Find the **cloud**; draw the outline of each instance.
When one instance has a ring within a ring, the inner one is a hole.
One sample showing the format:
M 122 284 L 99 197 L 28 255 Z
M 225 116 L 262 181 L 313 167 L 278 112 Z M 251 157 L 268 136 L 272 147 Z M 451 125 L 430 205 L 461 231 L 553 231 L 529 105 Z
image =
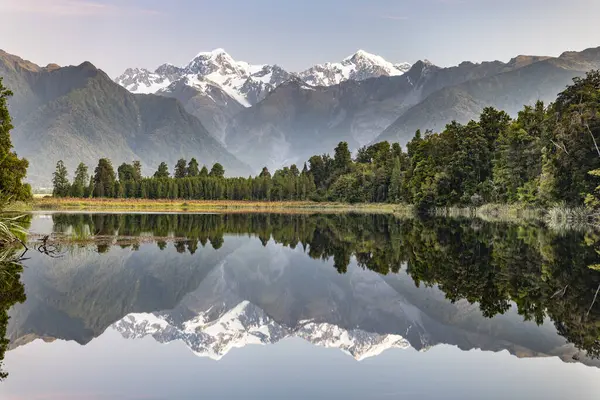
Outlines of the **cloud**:
M 112 16 L 138 14 L 153 15 L 159 14 L 157 10 L 146 9 L 129 6 L 124 6 L 101 2 L 101 0 L 8 0 L 0 3 L 0 11 L 8 13 L 37 14 L 41 14 L 53 16 L 79 17 L 90 16 Z

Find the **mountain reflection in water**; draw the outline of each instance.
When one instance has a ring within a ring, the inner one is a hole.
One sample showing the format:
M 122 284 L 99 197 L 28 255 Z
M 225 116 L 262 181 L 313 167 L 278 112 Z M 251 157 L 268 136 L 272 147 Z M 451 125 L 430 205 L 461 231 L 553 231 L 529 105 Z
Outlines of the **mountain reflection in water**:
M 394 348 L 425 350 L 438 344 L 451 344 L 463 349 L 504 350 L 521 357 L 553 356 L 600 367 L 600 301 L 594 301 L 600 284 L 598 237 L 592 232 L 555 232 L 534 224 L 521 225 L 457 219 L 402 220 L 389 215 L 171 214 L 52 214 L 50 219 L 33 217 L 31 231 L 52 234 L 48 242 L 62 255 L 57 259 L 33 252 L 21 277 L 28 300 L 11 308 L 7 333 L 12 349 L 38 339 L 75 341 L 84 345 L 111 327 L 129 340 L 150 336 L 162 343 L 182 340 L 196 355 L 219 359 L 234 348 L 256 343 L 273 343 L 295 336 L 317 345 L 337 348 L 361 360 Z

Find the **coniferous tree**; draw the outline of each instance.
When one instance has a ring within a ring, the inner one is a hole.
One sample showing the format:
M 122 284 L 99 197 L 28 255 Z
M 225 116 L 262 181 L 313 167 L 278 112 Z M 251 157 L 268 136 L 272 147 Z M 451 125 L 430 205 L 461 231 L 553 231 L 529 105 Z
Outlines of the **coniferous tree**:
M 204 165 L 201 170 L 199 176 L 202 177 L 207 177 L 209 176 L 209 172 L 206 166 Z
M 134 177 L 133 177 L 135 181 L 140 181 L 142 178 L 142 166 L 140 161 L 133 161 L 134 175 Z
M 259 175 L 260 178 L 266 177 L 271 178 L 271 174 L 266 166 L 264 166 L 260 174 Z
M 223 166 L 219 163 L 218 162 L 214 164 L 210 171 L 209 176 L 217 178 L 223 178 L 225 172 Z
M 190 177 L 196 177 L 200 175 L 199 165 L 196 159 L 192 158 L 188 164 L 187 169 L 187 176 Z
M 95 168 L 94 181 L 94 197 L 113 197 L 115 194 L 115 187 L 116 177 L 111 161 L 104 158 L 99 160 L 98 166 Z
M 290 174 L 291 172 L 292 176 L 297 177 L 300 175 L 300 172 L 297 167 L 296 164 L 292 164 L 290 167 Z
M 154 178 L 158 178 L 159 179 L 164 178 L 168 178 L 169 177 L 169 173 L 167 164 L 165 162 L 161 162 L 157 170 L 154 174 Z
M 56 169 L 53 175 L 53 196 L 58 197 L 65 197 L 69 196 L 70 192 L 71 186 L 68 179 L 68 173 L 63 161 L 59 160 L 56 165 Z
M 84 195 L 85 198 L 93 197 L 94 193 L 94 188 L 95 186 L 94 181 L 94 177 L 90 177 L 89 183 L 85 190 Z
M 80 163 L 76 169 L 72 187 L 71 190 L 71 197 L 84 197 L 86 192 L 86 188 L 89 182 L 90 178 L 88 172 L 88 167 L 84 163 Z
M 185 178 L 187 173 L 187 163 L 185 159 L 179 159 L 176 164 L 174 173 L 174 177 L 178 179 Z
M 340 142 L 333 152 L 335 152 L 334 161 L 334 166 L 337 171 L 343 173 L 348 171 L 352 162 L 351 155 L 347 142 Z

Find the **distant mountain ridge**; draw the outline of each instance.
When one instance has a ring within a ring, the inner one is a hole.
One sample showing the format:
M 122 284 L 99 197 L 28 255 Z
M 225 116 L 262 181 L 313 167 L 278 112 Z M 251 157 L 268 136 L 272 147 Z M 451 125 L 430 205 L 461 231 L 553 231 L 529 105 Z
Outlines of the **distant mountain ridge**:
M 402 114 L 373 141 L 389 140 L 406 143 L 414 134 L 417 129 L 439 131 L 448 123 L 454 120 L 463 123 L 476 118 L 485 107 L 491 106 L 505 111 L 514 117 L 526 105 L 533 105 L 538 99 L 548 103 L 555 100 L 557 94 L 570 84 L 574 77 L 582 76 L 590 70 L 600 68 L 600 48 L 593 48 L 578 52 L 565 52 L 556 58 L 548 57 L 518 56 L 505 65 L 509 68 L 492 75 L 479 77 L 432 92 L 424 100 Z
M 312 86 L 328 86 L 335 85 L 347 80 L 364 80 L 372 77 L 401 75 L 412 67 L 408 62 L 394 64 L 379 56 L 360 50 L 338 63 L 319 64 L 299 73 L 291 73 L 276 65 L 254 65 L 240 61 L 235 61 L 222 47 L 208 52 L 200 52 L 187 64 L 180 67 L 167 63 L 161 65 L 153 72 L 143 68 L 129 68 L 114 80 L 133 93 L 154 93 L 167 90 L 168 86 L 180 79 L 209 81 L 220 86 L 232 97 L 248 108 L 263 99 L 266 94 L 293 77 L 297 77 Z
M 538 56 L 518 56 L 505 63 L 498 61 L 478 63 L 464 62 L 455 67 L 441 68 L 427 61 L 418 61 L 401 76 L 381 77 L 357 81 L 349 80 L 330 87 L 305 87 L 294 82 L 281 85 L 255 106 L 241 111 L 227 126 L 222 138 L 227 148 L 241 159 L 257 168 L 262 164 L 274 169 L 290 163 L 302 163 L 312 155 L 330 152 L 339 141 L 347 141 L 351 149 L 383 140 L 405 144 L 411 139 L 417 129 L 439 130 L 453 120 L 463 123 L 478 117 L 485 106 L 492 106 L 506 111 L 513 116 L 525 105 L 535 103 L 538 99 L 550 101 L 571 82 L 573 77 L 581 76 L 591 69 L 600 67 L 600 48 L 576 52 L 568 52 L 557 58 Z
M 114 80 L 133 93 L 153 93 L 180 100 L 188 112 L 199 118 L 212 134 L 220 140 L 224 140 L 225 129 L 234 116 L 245 107 L 250 107 L 258 103 L 279 86 L 287 82 L 302 81 L 311 86 L 331 86 L 350 80 L 358 81 L 381 76 L 399 76 L 411 68 L 409 63 L 392 64 L 381 57 L 360 50 L 338 63 L 329 63 L 317 65 L 299 73 L 291 73 L 276 65 L 255 65 L 235 60 L 224 50 L 219 48 L 212 51 L 199 53 L 186 65 L 179 67 L 169 64 L 160 65 L 154 72 L 141 68 L 130 68 Z
M 441 68 L 428 61 L 418 61 L 406 72 L 399 76 L 384 76 L 358 81 L 349 80 L 330 87 L 308 87 L 301 82 L 291 81 L 281 85 L 255 106 L 241 111 L 228 125 L 223 138 L 226 147 L 241 159 L 257 168 L 262 164 L 272 168 L 277 168 L 287 163 L 302 163 L 315 154 L 330 152 L 340 140 L 347 141 L 352 149 L 371 143 L 391 124 L 400 116 L 426 99 L 433 93 L 448 87 L 514 70 L 537 61 L 536 56 L 503 63 L 498 61 L 477 64 L 466 62 L 455 67 Z
M 0 74 L 4 79 L 4 85 L 15 93 L 9 100 L 9 109 L 13 118 L 13 142 L 18 153 L 29 159 L 28 180 L 35 186 L 49 186 L 56 161 L 63 159 L 69 170 L 73 171 L 79 162 L 85 162 L 92 172 L 99 158 L 106 157 L 113 161 L 115 169 L 120 163 L 141 160 L 145 174 L 150 174 L 162 160 L 173 166 L 177 159 L 196 157 L 200 163 L 210 164 L 219 161 L 233 174 L 246 174 L 248 167 L 231 155 L 216 139 L 211 136 L 199 120 L 187 112 L 177 100 L 154 95 L 134 95 L 113 82 L 107 75 L 89 62 L 85 62 L 78 66 L 60 67 L 53 65 L 44 68 L 7 53 L 0 52 Z
M 540 100 L 551 101 L 572 79 L 600 66 L 600 47 L 577 52 L 569 51 L 557 57 L 519 55 L 505 63 L 498 61 L 475 63 L 465 61 L 454 67 L 442 68 L 426 60 L 418 61 L 411 66 L 392 63 L 362 50 L 338 63 L 325 63 L 299 73 L 290 73 L 275 65 L 253 65 L 235 60 L 222 49 L 199 53 L 185 67 L 163 64 L 153 72 L 141 69 L 130 69 L 116 80 L 132 92 L 155 92 L 159 96 L 132 94 L 120 87 L 88 62 L 77 67 L 39 66 L 5 53 L 0 54 L 0 75 L 5 76 L 5 83 L 17 94 L 9 102 L 15 121 L 15 142 L 17 149 L 33 161 L 29 176 L 34 184 L 49 181 L 48 173 L 58 158 L 65 158 L 71 170 L 77 157 L 91 164 L 98 150 L 119 162 L 138 158 L 150 169 L 163 157 L 157 149 L 162 148 L 170 165 L 179 157 L 189 158 L 193 156 L 208 164 L 220 159 L 230 174 L 243 175 L 254 174 L 265 166 L 272 170 L 292 163 L 301 164 L 313 155 L 330 152 L 341 141 L 347 141 L 351 150 L 381 140 L 406 143 L 417 129 L 438 131 L 453 120 L 463 123 L 477 117 L 484 107 L 491 106 L 504 110 L 514 116 L 523 106 Z

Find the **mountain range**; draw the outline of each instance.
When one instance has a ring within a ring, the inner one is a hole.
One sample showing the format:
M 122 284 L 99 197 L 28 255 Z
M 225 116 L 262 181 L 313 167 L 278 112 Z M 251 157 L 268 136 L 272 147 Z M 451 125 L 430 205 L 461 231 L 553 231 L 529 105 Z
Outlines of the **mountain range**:
M 99 157 L 109 157 L 116 163 L 138 159 L 145 167 L 144 173 L 150 174 L 162 160 L 172 167 L 177 159 L 196 157 L 201 164 L 223 163 L 229 176 L 255 174 L 264 166 L 274 169 L 290 163 L 301 164 L 312 155 L 330 152 L 339 141 L 348 141 L 351 150 L 381 140 L 408 142 L 417 129 L 438 131 L 453 120 L 464 123 L 476 117 L 486 105 L 503 109 L 513 116 L 525 105 L 541 100 L 549 103 L 575 77 L 600 67 L 600 47 L 577 52 L 566 52 L 558 57 L 534 56 L 517 56 L 507 62 L 498 61 L 475 63 L 466 61 L 454 67 L 439 67 L 424 59 L 413 64 L 391 62 L 361 50 L 339 62 L 316 65 L 300 72 L 290 72 L 275 64 L 255 65 L 235 60 L 222 49 L 199 53 L 186 65 L 163 64 L 153 71 L 131 67 L 113 81 L 103 72 L 87 61 L 78 66 L 60 67 L 54 64 L 42 67 L 5 52 L 0 52 L 0 75 L 15 94 L 8 104 L 14 119 L 14 143 L 18 153 L 30 159 L 29 180 L 36 186 L 48 185 L 55 162 L 62 158 L 71 171 L 81 160 L 93 167 Z
M 56 162 L 60 159 L 64 160 L 69 170 L 73 171 L 79 162 L 85 162 L 93 170 L 99 158 L 106 157 L 113 161 L 115 168 L 121 163 L 140 160 L 145 167 L 144 173 L 150 174 L 162 160 L 173 165 L 179 157 L 196 157 L 207 165 L 219 161 L 233 173 L 244 174 L 249 168 L 228 152 L 219 141 L 211 135 L 197 118 L 186 112 L 179 101 L 162 96 L 133 94 L 112 81 L 105 73 L 87 61 L 77 66 L 62 67 L 51 65 L 42 67 L 4 52 L 0 52 L 0 72 L 4 85 L 13 91 L 14 95 L 9 101 L 9 109 L 13 118 L 13 143 L 18 153 L 30 160 L 28 179 L 35 185 L 47 185 L 51 179 Z

